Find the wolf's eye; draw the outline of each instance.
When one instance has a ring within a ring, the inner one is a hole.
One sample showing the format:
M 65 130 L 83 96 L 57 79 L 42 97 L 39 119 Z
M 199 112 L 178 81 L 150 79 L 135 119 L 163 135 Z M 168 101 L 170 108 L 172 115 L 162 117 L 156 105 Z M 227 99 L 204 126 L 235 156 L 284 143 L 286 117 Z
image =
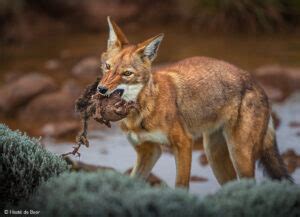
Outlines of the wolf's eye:
M 108 70 L 110 70 L 111 66 L 110 64 L 106 63 L 105 64 L 105 68 Z
M 123 72 L 124 77 L 125 76 L 129 76 L 133 74 L 133 72 L 127 70 Z

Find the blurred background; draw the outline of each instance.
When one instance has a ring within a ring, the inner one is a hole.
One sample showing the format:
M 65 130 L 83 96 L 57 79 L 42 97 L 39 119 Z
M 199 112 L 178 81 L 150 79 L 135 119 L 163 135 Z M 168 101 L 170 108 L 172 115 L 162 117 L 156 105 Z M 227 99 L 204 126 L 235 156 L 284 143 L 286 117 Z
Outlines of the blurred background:
M 119 24 L 133 44 L 139 42 L 164 31 L 165 37 L 155 63 L 157 67 L 188 57 L 197 55 L 213 57 L 227 61 L 251 72 L 259 81 L 267 93 L 273 105 L 280 150 L 289 169 L 296 181 L 300 181 L 300 141 L 300 0 L 167 0 L 163 1 L 155 0 L 150 1 L 142 0 L 51 0 L 0 0 L 0 122 L 7 124 L 10 128 L 24 131 L 33 136 L 41 136 L 44 146 L 55 153 L 63 153 L 72 150 L 76 134 L 80 129 L 79 117 L 74 111 L 74 101 L 79 96 L 85 85 L 94 81 L 97 76 L 101 76 L 100 65 L 100 54 L 105 50 L 108 30 L 106 18 L 109 15 Z M 92 121 L 90 134 L 91 148 L 82 148 L 80 161 L 89 164 L 112 167 L 123 172 L 133 165 L 135 158 L 135 153 L 119 130 L 114 126 L 110 130 Z M 192 183 L 191 192 L 200 194 L 213 192 L 219 187 L 207 163 L 202 147 L 196 147 L 193 156 Z M 175 166 L 172 154 L 167 151 L 154 169 L 156 176 L 172 186 L 175 179 Z M 257 172 L 260 180 L 261 173 Z

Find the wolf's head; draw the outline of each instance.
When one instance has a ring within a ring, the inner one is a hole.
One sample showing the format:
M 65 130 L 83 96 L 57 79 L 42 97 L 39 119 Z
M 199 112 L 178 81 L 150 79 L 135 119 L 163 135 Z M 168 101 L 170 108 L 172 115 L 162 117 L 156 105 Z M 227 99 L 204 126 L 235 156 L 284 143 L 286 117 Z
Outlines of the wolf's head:
M 98 91 L 104 95 L 108 95 L 115 91 L 120 91 L 120 93 L 125 100 L 131 100 L 135 101 L 139 93 L 143 87 L 149 80 L 151 71 L 151 65 L 156 56 L 160 44 L 163 38 L 163 34 L 158 35 L 143 42 L 138 44 L 130 44 L 128 40 L 117 24 L 108 17 L 109 35 L 107 46 L 107 51 L 102 54 L 101 59 L 103 72 L 103 76 L 98 86 Z

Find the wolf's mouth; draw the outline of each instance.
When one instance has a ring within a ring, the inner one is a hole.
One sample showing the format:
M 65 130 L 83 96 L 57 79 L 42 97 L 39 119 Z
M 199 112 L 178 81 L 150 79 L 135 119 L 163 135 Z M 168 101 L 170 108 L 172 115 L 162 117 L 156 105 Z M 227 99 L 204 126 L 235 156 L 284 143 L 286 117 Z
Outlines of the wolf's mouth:
M 117 89 L 113 91 L 110 95 L 117 94 L 120 96 L 122 96 L 124 93 L 124 89 Z
M 103 94 L 99 93 L 102 95 L 106 97 L 109 97 L 115 95 L 119 95 L 121 97 L 124 93 L 124 89 L 117 89 L 113 90 L 113 91 L 109 93 Z

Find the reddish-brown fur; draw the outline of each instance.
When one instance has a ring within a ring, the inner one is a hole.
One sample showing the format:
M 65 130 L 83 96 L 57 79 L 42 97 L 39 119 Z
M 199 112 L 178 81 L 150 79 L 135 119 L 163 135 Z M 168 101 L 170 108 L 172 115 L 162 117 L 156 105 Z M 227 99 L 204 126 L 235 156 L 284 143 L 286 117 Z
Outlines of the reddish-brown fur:
M 176 186 L 188 187 L 190 175 L 193 142 L 203 135 L 205 151 L 217 179 L 221 184 L 239 177 L 254 177 L 255 161 L 265 155 L 266 150 L 276 154 L 275 143 L 271 141 L 275 136 L 270 119 L 270 109 L 267 98 L 263 90 L 253 79 L 249 73 L 223 61 L 205 57 L 196 57 L 188 58 L 151 73 L 151 64 L 155 57 L 162 35 L 154 37 L 138 45 L 129 45 L 127 40 L 119 28 L 115 31 L 116 24 L 109 20 L 110 30 L 115 34 L 110 36 L 107 52 L 102 55 L 105 73 L 99 85 L 107 87 L 110 92 L 122 84 L 130 91 L 130 87 L 137 87 L 136 100 L 139 106 L 139 111 L 132 111 L 121 123 L 121 128 L 126 132 L 138 155 L 136 164 L 132 174 L 146 178 L 160 155 L 162 145 L 169 145 L 174 151 L 177 169 Z M 276 173 L 277 178 L 289 178 L 283 166 L 279 168 L 272 168 L 272 173 Z M 280 160 L 277 155 L 268 162 L 263 162 L 269 165 Z M 123 72 L 129 69 L 133 72 L 128 78 Z M 110 65 L 109 69 L 105 68 L 106 63 Z M 266 141 L 266 135 L 271 138 Z

